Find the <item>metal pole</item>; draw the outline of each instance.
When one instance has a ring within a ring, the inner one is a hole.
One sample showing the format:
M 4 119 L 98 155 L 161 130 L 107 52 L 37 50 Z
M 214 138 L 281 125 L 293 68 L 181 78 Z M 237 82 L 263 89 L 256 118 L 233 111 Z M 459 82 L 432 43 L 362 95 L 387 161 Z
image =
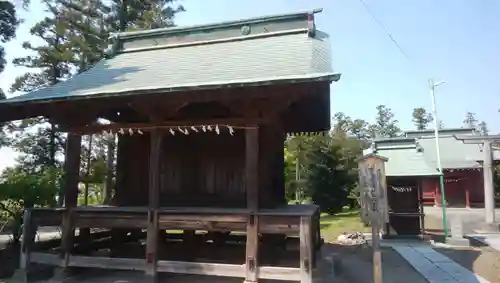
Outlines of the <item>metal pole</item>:
M 446 201 L 444 185 L 444 176 L 442 167 L 441 162 L 440 152 L 439 137 L 439 127 L 438 122 L 439 124 L 436 107 L 435 92 L 435 87 L 440 84 L 435 84 L 432 78 L 430 78 L 429 81 L 430 92 L 432 104 L 432 108 L 434 121 L 434 129 L 436 148 L 437 166 L 438 166 L 441 197 L 443 225 L 443 229 L 445 238 L 449 237 L 448 236 L 447 218 L 446 207 Z
M 492 151 L 491 149 L 492 145 L 492 141 L 488 140 L 485 140 L 483 146 L 483 152 L 484 156 L 483 165 L 484 187 L 484 192 L 485 214 L 485 221 L 487 224 L 491 224 L 495 223 L 495 199 L 494 186 L 492 180 L 493 180 L 492 163 Z

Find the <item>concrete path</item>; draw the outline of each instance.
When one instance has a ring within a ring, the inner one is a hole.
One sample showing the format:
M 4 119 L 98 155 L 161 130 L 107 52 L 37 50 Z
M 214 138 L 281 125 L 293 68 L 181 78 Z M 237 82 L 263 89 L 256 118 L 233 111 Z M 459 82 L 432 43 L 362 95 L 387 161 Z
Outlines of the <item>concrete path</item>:
M 405 244 L 395 244 L 391 247 L 404 258 L 430 283 L 491 283 L 491 282 L 463 267 L 449 258 L 436 251 L 431 246 L 420 244 L 415 245 Z
M 489 246 L 494 249 L 500 252 L 500 233 L 495 233 L 497 234 L 475 234 L 467 235 L 470 237 L 484 244 Z
M 446 211 L 448 218 L 448 228 L 450 227 L 450 223 L 451 219 L 458 216 L 462 219 L 463 223 L 463 230 L 465 234 L 470 234 L 478 233 L 479 228 L 481 228 L 477 226 L 485 221 L 485 212 L 484 208 L 447 208 Z M 427 206 L 423 208 L 426 216 L 426 222 L 430 223 L 433 222 L 439 222 L 440 227 L 430 227 L 426 224 L 427 228 L 437 228 L 442 229 L 442 225 L 439 221 L 442 221 L 442 209 L 439 207 L 431 207 Z M 495 209 L 495 214 L 497 221 L 500 220 L 500 208 Z M 429 217 L 434 219 L 438 221 L 432 221 Z

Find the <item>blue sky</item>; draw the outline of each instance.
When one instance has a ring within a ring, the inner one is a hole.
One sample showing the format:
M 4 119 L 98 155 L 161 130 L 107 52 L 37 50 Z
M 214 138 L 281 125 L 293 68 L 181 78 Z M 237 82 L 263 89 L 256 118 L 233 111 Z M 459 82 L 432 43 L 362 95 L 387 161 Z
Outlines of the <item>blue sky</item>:
M 332 113 L 341 111 L 355 118 L 361 118 L 371 122 L 375 114 L 375 107 L 382 103 L 393 109 L 402 129 L 413 129 L 411 114 L 414 107 L 431 108 L 427 79 L 432 76 L 436 81 L 446 80 L 446 84 L 436 88 L 438 112 L 446 127 L 460 127 L 466 111 L 476 112 L 478 120 L 485 120 L 493 132 L 500 132 L 500 51 L 500 0 L 364 0 L 374 14 L 401 46 L 407 57 L 400 52 L 384 31 L 370 15 L 359 0 L 254 0 L 250 1 L 210 0 L 181 0 L 187 11 L 177 17 L 177 25 L 199 24 L 272 14 L 324 8 L 323 12 L 316 16 L 316 27 L 330 34 L 334 70 L 343 74 L 341 80 L 331 86 L 332 97 L 331 102 Z M 21 48 L 21 41 L 30 40 L 28 29 L 43 16 L 41 4 L 34 4 L 30 12 L 21 14 L 26 20 L 19 30 L 17 39 L 6 45 L 8 60 L 26 54 Z M 14 78 L 26 70 L 9 66 L 0 77 L 0 87 L 7 90 Z M 12 158 L 13 154 L 5 149 L 0 151 L 0 168 Z

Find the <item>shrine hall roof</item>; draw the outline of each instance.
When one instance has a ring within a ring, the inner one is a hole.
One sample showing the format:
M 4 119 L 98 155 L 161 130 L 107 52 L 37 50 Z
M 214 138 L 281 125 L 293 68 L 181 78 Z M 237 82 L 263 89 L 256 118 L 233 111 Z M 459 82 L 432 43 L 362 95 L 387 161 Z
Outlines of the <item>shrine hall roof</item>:
M 331 53 L 328 35 L 316 29 L 314 23 L 314 14 L 322 10 L 265 17 L 200 26 L 169 28 L 113 34 L 114 43 L 108 53 L 107 59 L 102 60 L 89 70 L 61 83 L 2 101 L 0 105 L 47 101 L 149 93 L 164 93 L 180 91 L 261 85 L 270 84 L 321 81 L 329 82 L 338 80 L 341 76 L 332 71 Z
M 433 129 L 424 131 L 413 131 L 405 133 L 405 137 L 399 138 L 390 138 L 375 140 L 371 148 L 364 151 L 364 154 L 376 153 L 381 156 L 388 158 L 385 171 L 387 176 L 426 176 L 439 175 L 436 156 L 436 146 Z M 477 144 L 464 144 L 461 140 L 457 139 L 456 134 L 473 136 L 473 129 L 463 129 L 441 129 L 439 137 L 441 162 L 443 169 L 463 169 L 482 168 L 481 162 L 483 158 L 481 146 Z M 493 148 L 493 155 L 494 160 L 500 160 L 500 150 Z

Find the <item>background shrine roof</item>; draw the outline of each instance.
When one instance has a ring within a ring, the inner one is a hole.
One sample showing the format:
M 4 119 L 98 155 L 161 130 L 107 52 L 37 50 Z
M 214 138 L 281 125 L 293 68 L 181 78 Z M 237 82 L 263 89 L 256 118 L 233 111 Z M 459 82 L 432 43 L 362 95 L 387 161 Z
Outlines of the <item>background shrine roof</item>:
M 379 139 L 375 140 L 371 148 L 364 151 L 364 154 L 375 153 L 389 159 L 386 163 L 386 176 L 427 176 L 438 175 L 436 153 L 436 145 L 433 130 L 425 130 L 423 131 L 412 131 L 406 132 L 404 137 Z M 441 162 L 443 169 L 463 169 L 482 168 L 481 162 L 483 158 L 482 150 L 482 146 L 477 144 L 465 144 L 455 136 L 458 134 L 465 136 L 473 136 L 475 129 L 467 128 L 461 128 L 457 129 L 444 129 L 440 130 L 439 135 Z M 493 156 L 494 160 L 500 160 L 500 150 L 493 148 Z
M 112 34 L 114 42 L 106 60 L 102 60 L 89 70 L 61 83 L 2 101 L 0 105 L 55 100 L 60 100 L 159 92 L 165 92 L 261 85 L 265 84 L 292 83 L 315 81 L 324 81 L 329 82 L 338 80 L 341 75 L 333 73 L 328 35 L 314 28 L 314 14 L 322 10 L 249 19 L 201 26 L 169 28 Z

